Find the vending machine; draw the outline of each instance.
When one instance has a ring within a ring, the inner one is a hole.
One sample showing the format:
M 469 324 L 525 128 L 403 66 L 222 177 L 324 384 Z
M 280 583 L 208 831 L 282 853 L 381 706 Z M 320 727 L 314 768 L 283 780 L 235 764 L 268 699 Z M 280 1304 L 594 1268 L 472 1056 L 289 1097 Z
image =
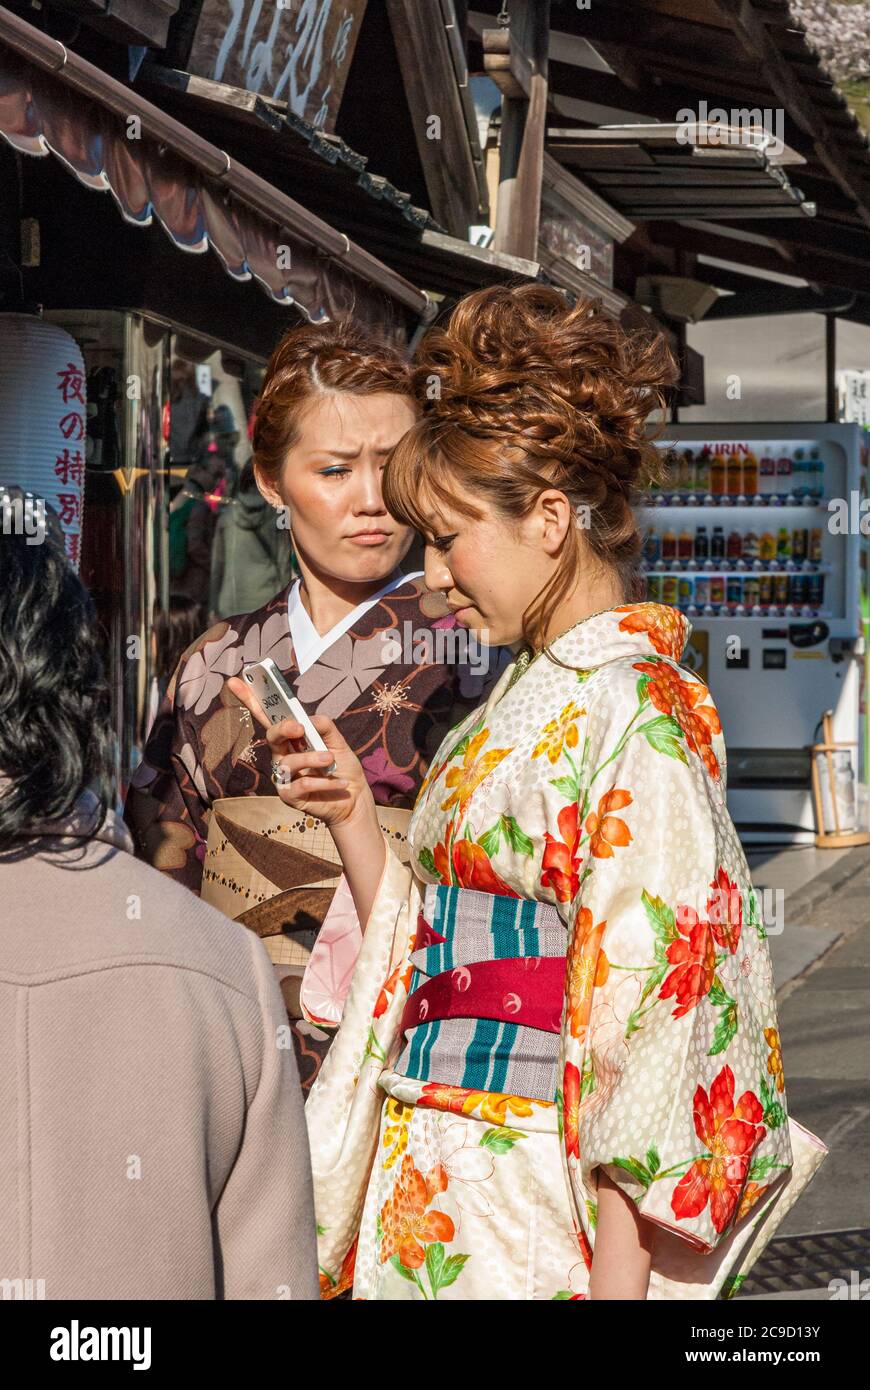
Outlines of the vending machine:
M 853 424 L 671 425 L 657 443 L 667 458 L 668 479 L 645 494 L 642 520 L 648 598 L 681 608 L 694 628 L 684 659 L 708 684 L 720 714 L 727 747 L 727 798 L 732 817 L 746 842 L 811 841 L 814 833 L 810 746 L 822 738 L 817 726 L 825 710 L 833 711 L 833 738 L 853 744 L 854 768 L 859 769 L 860 675 L 863 656 L 859 590 L 862 540 L 861 473 L 862 430 Z

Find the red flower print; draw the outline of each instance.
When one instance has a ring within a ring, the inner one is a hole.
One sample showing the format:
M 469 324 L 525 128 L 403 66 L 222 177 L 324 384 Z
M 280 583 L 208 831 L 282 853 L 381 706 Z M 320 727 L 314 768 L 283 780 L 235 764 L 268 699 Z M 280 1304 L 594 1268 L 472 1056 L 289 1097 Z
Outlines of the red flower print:
M 742 901 L 736 881 L 731 881 L 725 869 L 721 865 L 717 871 L 716 878 L 710 884 L 711 891 L 707 901 L 707 914 L 715 940 L 720 947 L 727 947 L 732 954 L 736 952 L 742 928 Z
M 710 923 L 698 917 L 697 913 L 690 906 L 682 905 L 677 908 L 675 919 L 680 936 L 667 947 L 667 960 L 676 967 L 666 977 L 659 991 L 659 998 L 666 999 L 676 996 L 677 1006 L 673 1011 L 673 1018 L 682 1017 L 710 992 L 715 974 L 716 950 Z
M 685 679 L 665 661 L 633 662 L 633 667 L 649 677 L 647 694 L 652 703 L 660 712 L 676 719 L 683 731 L 688 748 L 703 760 L 712 777 L 718 778 L 720 774 L 719 766 L 711 745 L 713 735 L 721 732 L 721 723 L 715 706 L 703 704 L 709 694 L 708 688 L 700 682 L 693 682 Z
M 560 810 L 557 820 L 561 841 L 546 831 L 544 836 L 546 843 L 542 861 L 541 883 L 543 887 L 552 888 L 559 902 L 571 902 L 579 890 L 579 859 L 577 852 L 579 837 L 579 805 L 575 802 Z
M 391 1194 L 380 1211 L 383 1234 L 380 1257 L 382 1263 L 397 1254 L 402 1265 L 408 1269 L 418 1269 L 425 1260 L 425 1244 L 450 1241 L 454 1237 L 455 1228 L 452 1219 L 443 1212 L 426 1210 L 436 1195 L 446 1189 L 447 1183 L 443 1168 L 439 1164 L 425 1177 L 416 1168 L 410 1154 L 406 1154 Z
M 593 856 L 598 858 L 613 857 L 613 847 L 626 847 L 633 838 L 624 820 L 609 813 L 627 807 L 634 799 L 626 789 L 613 788 L 599 799 L 597 812 L 590 813 L 585 822 L 585 829 L 591 836 L 590 851 Z
M 580 1159 L 579 1140 L 580 1072 L 573 1063 L 567 1062 L 565 1068 L 563 1082 L 563 1121 L 564 1141 L 567 1155 Z
M 694 1122 L 696 1133 L 709 1151 L 708 1155 L 695 1160 L 676 1186 L 671 1199 L 671 1208 L 678 1219 L 690 1219 L 700 1214 L 709 1202 L 713 1227 L 719 1234 L 725 1230 L 735 1213 L 753 1153 L 767 1132 L 761 1122 L 763 1114 L 761 1103 L 752 1091 L 745 1091 L 734 1104 L 735 1079 L 731 1068 L 726 1064 L 716 1076 L 710 1088 L 709 1096 L 702 1086 L 697 1087 L 694 1098 Z
M 459 839 L 453 845 L 453 866 L 459 885 L 466 888 L 518 898 L 519 894 L 512 889 L 495 873 L 488 855 L 481 845 L 466 839 Z

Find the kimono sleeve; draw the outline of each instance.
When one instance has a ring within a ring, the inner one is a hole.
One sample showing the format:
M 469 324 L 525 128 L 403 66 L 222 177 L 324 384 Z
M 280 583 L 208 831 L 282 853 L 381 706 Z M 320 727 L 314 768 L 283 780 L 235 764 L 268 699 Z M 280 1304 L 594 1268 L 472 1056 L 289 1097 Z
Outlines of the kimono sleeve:
M 125 803 L 124 818 L 133 838 L 137 856 L 198 894 L 202 880 L 202 862 L 197 851 L 207 838 L 207 816 L 210 809 L 199 754 L 199 738 L 175 697 L 184 659 L 182 658 L 162 701 L 145 745 L 143 759 L 132 778 Z
M 724 802 L 717 757 L 720 739 L 703 744 L 684 712 L 695 707 L 689 673 L 668 677 L 675 704 L 667 717 L 651 701 L 647 680 L 631 668 L 617 671 L 589 711 L 575 820 L 574 867 L 578 889 L 568 908 L 569 941 L 561 1062 L 564 1151 L 577 1218 L 594 1242 L 598 1172 L 601 1167 L 659 1232 L 651 1285 L 677 1269 L 676 1283 L 705 1291 L 650 1296 L 714 1296 L 749 1232 L 747 1213 L 786 1180 L 792 1161 L 773 983 L 767 942 L 744 857 Z M 682 707 L 673 680 L 683 680 L 689 693 Z
M 412 971 L 409 957 L 413 949 L 422 902 L 418 880 L 387 843 L 386 862 L 363 936 L 361 949 L 343 1009 L 342 1020 L 306 1103 L 318 1233 L 318 1250 L 323 1297 L 334 1297 L 351 1285 L 354 1253 L 366 1192 L 376 1152 L 384 1094 L 378 1084 L 380 1073 L 396 1059 L 400 1043 L 400 1024 Z

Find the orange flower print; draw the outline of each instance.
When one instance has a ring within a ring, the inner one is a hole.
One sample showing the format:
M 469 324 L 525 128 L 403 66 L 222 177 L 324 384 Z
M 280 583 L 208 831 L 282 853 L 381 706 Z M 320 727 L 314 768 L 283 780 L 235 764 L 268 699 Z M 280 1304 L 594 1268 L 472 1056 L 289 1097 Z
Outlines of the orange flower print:
M 373 1018 L 379 1018 L 385 1013 L 399 983 L 407 990 L 409 989 L 411 977 L 413 973 L 413 965 L 407 964 L 403 972 L 401 963 L 392 973 L 381 989 L 373 1013 Z
M 684 622 L 681 615 L 666 605 L 640 603 L 618 607 L 613 611 L 627 614 L 619 623 L 620 632 L 646 633 L 651 644 L 658 653 L 679 661 L 683 647 Z
M 586 713 L 585 709 L 579 708 L 571 701 L 562 711 L 558 718 L 549 722 L 543 730 L 541 739 L 531 755 L 533 759 L 545 752 L 551 764 L 555 764 L 561 756 L 564 744 L 573 749 L 578 744 L 578 734 L 576 720 Z
M 418 1107 L 436 1109 L 460 1115 L 469 1115 L 479 1108 L 481 1117 L 489 1124 L 505 1126 L 510 1116 L 527 1117 L 533 1115 L 533 1106 L 540 1108 L 550 1108 L 554 1102 L 537 1100 L 495 1092 L 491 1093 L 437 1083 L 425 1083 L 416 1102 Z
M 321 1299 L 326 1300 L 335 1298 L 352 1287 L 355 1269 L 355 1260 L 358 1241 L 355 1239 L 344 1259 L 337 1278 L 332 1278 L 321 1269 L 319 1277 Z
M 580 1160 L 579 1140 L 580 1072 L 573 1063 L 567 1062 L 565 1068 L 563 1082 L 563 1123 L 564 1141 L 567 1154 Z
M 567 957 L 567 1012 L 571 1036 L 584 1040 L 591 1009 L 593 989 L 605 982 L 609 974 L 609 964 L 606 954 L 600 948 L 606 925 L 606 920 L 594 926 L 591 912 L 588 908 L 580 907 Z
M 652 703 L 660 712 L 676 719 L 683 731 L 688 748 L 703 760 L 712 777 L 718 778 L 721 773 L 711 745 L 713 736 L 721 732 L 721 724 L 715 706 L 703 704 L 709 694 L 708 688 L 699 681 L 693 682 L 685 679 L 664 661 L 634 662 L 633 667 L 649 677 L 647 694 Z
M 579 857 L 577 853 L 579 838 L 579 805 L 575 802 L 561 809 L 557 818 L 558 829 L 562 839 L 558 840 L 548 831 L 544 831 L 545 848 L 542 860 L 541 883 L 543 887 L 552 888 L 559 902 L 571 902 L 579 890 Z
M 756 1095 L 748 1089 L 734 1102 L 735 1079 L 731 1068 L 725 1065 L 713 1080 L 709 1094 L 699 1084 L 694 1095 L 694 1123 L 696 1134 L 709 1151 L 706 1156 L 696 1159 L 675 1187 L 671 1200 L 671 1208 L 678 1219 L 690 1219 L 698 1215 L 710 1204 L 710 1214 L 714 1228 L 719 1234 L 725 1230 L 735 1213 L 753 1153 L 765 1136 L 762 1106 Z
M 425 1178 L 416 1168 L 411 1155 L 406 1154 L 392 1193 L 381 1209 L 382 1240 L 380 1258 L 382 1264 L 397 1254 L 404 1268 L 417 1270 L 425 1260 L 425 1245 L 435 1242 L 448 1242 L 454 1237 L 455 1228 L 452 1219 L 440 1211 L 427 1209 L 434 1198 L 446 1189 L 447 1183 L 443 1168 L 437 1164 Z
M 770 1184 L 751 1181 L 747 1183 L 739 1204 L 735 1222 L 739 1222 L 746 1214 L 760 1199 L 769 1188 Z
M 594 858 L 612 858 L 614 847 L 626 847 L 633 838 L 624 820 L 609 813 L 621 809 L 632 803 L 633 798 L 626 789 L 613 788 L 600 798 L 597 811 L 589 814 L 585 822 L 585 828 L 590 837 L 590 852 Z
M 774 1028 L 764 1028 L 764 1036 L 770 1049 L 767 1064 L 768 1073 L 775 1078 L 776 1090 L 782 1093 L 785 1085 L 780 1036 L 778 1030 Z
M 446 773 L 445 786 L 452 789 L 452 793 L 442 804 L 442 810 L 448 811 L 456 804 L 461 812 L 476 789 L 495 767 L 512 751 L 508 748 L 490 749 L 478 759 L 482 746 L 489 737 L 489 730 L 485 728 L 470 740 L 466 749 L 461 766 L 452 768 Z

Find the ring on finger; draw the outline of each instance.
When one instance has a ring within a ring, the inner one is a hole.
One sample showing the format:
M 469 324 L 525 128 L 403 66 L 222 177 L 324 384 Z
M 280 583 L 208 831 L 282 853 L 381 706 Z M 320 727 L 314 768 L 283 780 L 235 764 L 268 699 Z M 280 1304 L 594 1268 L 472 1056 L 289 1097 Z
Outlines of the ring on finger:
M 273 784 L 277 786 L 286 785 L 291 779 L 286 770 L 280 762 L 272 759 L 271 779 Z

